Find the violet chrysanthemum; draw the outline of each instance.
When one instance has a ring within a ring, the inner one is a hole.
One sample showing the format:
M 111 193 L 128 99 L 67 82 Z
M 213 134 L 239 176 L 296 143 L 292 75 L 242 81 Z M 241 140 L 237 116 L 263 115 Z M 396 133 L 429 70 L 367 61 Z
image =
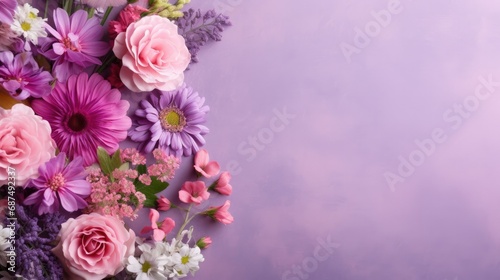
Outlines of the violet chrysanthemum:
M 31 96 L 37 98 L 39 98 L 50 94 L 51 88 L 50 82 L 54 79 L 53 78 L 50 73 L 40 68 L 34 59 L 31 53 L 27 52 L 18 54 L 14 57 L 13 53 L 9 51 L 0 52 L 0 83 L 6 91 L 7 90 L 12 97 L 18 100 L 23 100 Z
M 87 12 L 83 10 L 79 10 L 69 16 L 65 10 L 59 8 L 54 11 L 54 16 L 55 29 L 47 24 L 45 29 L 54 37 L 44 38 L 40 38 L 41 52 L 44 56 L 51 60 L 55 60 L 53 71 L 56 77 L 60 81 L 66 81 L 70 75 L 79 73 L 85 68 L 92 65 L 101 65 L 101 60 L 97 59 L 106 54 L 110 49 L 109 44 L 101 40 L 105 31 L 97 19 L 93 17 L 89 18 Z
M 72 158 L 79 156 L 83 157 L 85 167 L 97 162 L 97 147 L 102 147 L 109 153 L 115 152 L 119 147 L 118 143 L 127 137 L 127 131 L 131 125 L 131 120 L 126 114 L 130 105 L 128 101 L 121 100 L 121 93 L 116 89 L 112 89 L 110 83 L 96 73 L 89 77 L 86 73 L 71 76 L 66 83 L 58 82 L 50 95 L 42 99 L 33 100 L 32 105 L 34 111 L 44 119 L 48 121 L 52 129 L 52 137 L 60 150 Z
M 130 138 L 136 142 L 140 142 L 139 149 L 149 153 L 157 146 L 168 154 L 178 157 L 183 155 L 188 156 L 197 151 L 206 143 L 202 135 L 207 134 L 209 130 L 206 126 L 202 125 L 205 121 L 205 115 L 209 111 L 209 107 L 204 104 L 205 99 L 201 97 L 189 87 L 184 84 L 179 89 L 167 92 L 155 91 L 150 94 L 147 99 L 141 101 L 139 107 L 135 112 L 133 126 L 129 133 Z
M 89 196 L 91 192 L 91 185 L 86 179 L 87 174 L 82 164 L 83 160 L 78 156 L 66 165 L 66 157 L 65 153 L 60 153 L 59 155 L 51 159 L 43 165 L 39 167 L 39 177 L 31 181 L 28 187 L 34 187 L 38 190 L 24 200 L 24 205 L 34 205 L 39 215 L 46 213 L 54 213 L 58 211 L 60 204 L 67 212 L 73 212 L 79 209 L 84 209 L 87 205 L 85 198 Z
M 17 1 L 15 0 L 0 0 L 0 22 L 11 24 L 13 21 L 14 11 L 17 5 Z

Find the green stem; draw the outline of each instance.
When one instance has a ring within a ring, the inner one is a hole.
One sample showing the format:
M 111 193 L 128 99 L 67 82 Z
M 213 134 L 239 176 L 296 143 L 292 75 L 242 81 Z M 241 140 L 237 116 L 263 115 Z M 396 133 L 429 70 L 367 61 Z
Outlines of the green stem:
M 106 10 L 104 15 L 101 21 L 101 25 L 104 25 L 106 23 L 107 19 L 109 16 L 113 8 L 112 6 L 109 6 Z
M 46 0 L 45 5 L 44 14 L 44 18 L 47 18 L 48 11 L 49 1 L 50 0 Z
M 72 7 L 73 1 L 69 0 L 65 0 L 64 3 L 64 10 L 69 14 L 67 15 L 71 15 L 72 11 Z
M 198 213 L 193 215 L 190 217 L 189 218 L 190 211 L 192 207 L 192 205 L 190 205 L 188 209 L 183 223 L 178 232 L 176 236 L 176 240 L 179 241 L 180 236 L 182 232 L 187 225 Z

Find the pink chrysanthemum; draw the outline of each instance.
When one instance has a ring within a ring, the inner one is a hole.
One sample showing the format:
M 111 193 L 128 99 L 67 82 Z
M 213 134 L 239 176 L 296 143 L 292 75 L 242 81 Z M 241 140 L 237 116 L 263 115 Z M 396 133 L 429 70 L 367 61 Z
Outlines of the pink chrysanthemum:
M 129 107 L 129 102 L 121 99 L 121 93 L 116 89 L 112 89 L 108 81 L 104 80 L 100 75 L 94 74 L 90 77 L 85 73 L 70 77 L 66 83 L 58 82 L 50 95 L 41 99 L 33 101 L 32 106 L 35 112 L 49 122 L 52 128 L 52 137 L 61 151 L 66 153 L 71 157 L 82 156 L 87 167 L 97 161 L 97 149 L 100 145 L 109 153 L 115 152 L 119 147 L 118 143 L 126 138 L 128 130 L 131 126 L 131 120 L 126 114 Z
M 101 65 L 101 60 L 99 58 L 107 53 L 110 48 L 107 42 L 101 41 L 105 31 L 96 17 L 88 18 L 87 12 L 83 10 L 79 10 L 69 16 L 65 10 L 59 8 L 54 11 L 54 19 L 55 29 L 47 24 L 45 29 L 54 37 L 46 38 L 40 38 L 41 52 L 45 57 L 51 60 L 55 60 L 53 71 L 56 77 L 60 81 L 66 81 L 70 75 L 79 73 L 85 68 L 92 65 Z
M 28 186 L 32 186 L 39 189 L 24 200 L 24 205 L 36 205 L 39 215 L 46 213 L 53 213 L 59 210 L 59 204 L 68 212 L 72 212 L 86 207 L 88 203 L 84 200 L 91 192 L 91 188 L 90 183 L 85 180 L 87 174 L 83 168 L 81 158 L 76 158 L 66 165 L 66 154 L 60 153 L 59 155 L 51 159 L 46 163 L 38 168 L 40 176 L 36 179 L 32 180 Z

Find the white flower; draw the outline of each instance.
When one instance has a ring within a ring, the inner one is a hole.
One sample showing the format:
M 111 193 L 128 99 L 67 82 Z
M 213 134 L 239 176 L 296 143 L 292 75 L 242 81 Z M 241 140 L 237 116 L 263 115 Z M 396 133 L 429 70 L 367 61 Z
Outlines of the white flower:
M 185 244 L 179 248 L 178 252 L 172 255 L 172 261 L 174 264 L 174 271 L 180 275 L 178 276 L 186 276 L 189 272 L 193 275 L 199 268 L 199 263 L 204 261 L 204 257 L 201 253 L 200 248 L 196 246 L 194 248 L 190 248 L 187 244 Z
M 166 270 L 165 266 L 169 261 L 168 257 L 164 254 L 164 250 L 160 243 L 155 244 L 154 248 L 149 244 L 145 243 L 138 246 L 138 247 L 142 252 L 141 256 L 138 259 L 132 256 L 129 256 L 128 261 L 127 270 L 137 275 L 136 278 L 138 280 L 145 280 L 149 279 L 160 280 L 167 280 L 170 271 Z
M 12 230 L 11 228 L 5 227 L 5 229 L 1 223 L 0 226 L 0 265 L 4 267 L 6 267 L 7 263 L 7 254 L 6 250 L 11 247 L 10 246 L 9 237 L 11 236 Z
M 45 29 L 45 21 L 48 20 L 37 16 L 39 11 L 27 3 L 23 5 L 17 5 L 14 16 L 14 21 L 11 26 L 12 31 L 18 36 L 22 36 L 26 39 L 25 50 L 30 50 L 29 43 L 30 42 L 36 45 L 38 44 L 38 38 L 43 37 L 47 37 L 47 33 Z

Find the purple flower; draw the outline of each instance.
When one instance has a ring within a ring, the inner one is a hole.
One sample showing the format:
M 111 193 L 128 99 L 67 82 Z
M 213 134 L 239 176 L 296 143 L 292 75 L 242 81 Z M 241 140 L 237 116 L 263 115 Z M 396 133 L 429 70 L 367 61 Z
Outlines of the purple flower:
M 112 89 L 110 83 L 97 73 L 89 77 L 85 72 L 80 74 L 71 76 L 65 83 L 58 82 L 50 95 L 41 99 L 33 100 L 32 105 L 34 111 L 44 119 L 48 121 L 52 129 L 52 137 L 61 151 L 66 153 L 71 158 L 79 156 L 83 157 L 84 165 L 88 166 L 97 161 L 97 149 L 99 145 L 109 153 L 116 151 L 119 147 L 118 143 L 127 137 L 127 131 L 131 125 L 131 119 L 125 115 L 130 105 L 127 101 L 121 99 L 121 93 L 116 89 Z
M 230 26 L 231 24 L 228 17 L 221 14 L 217 14 L 214 10 L 210 10 L 202 14 L 201 10 L 196 10 L 190 9 L 184 13 L 184 16 L 176 21 L 179 28 L 179 33 L 185 38 L 186 44 L 191 55 L 191 62 L 196 63 L 198 60 L 196 55 L 202 46 L 211 41 L 219 41 L 223 38 L 221 34 L 225 27 Z
M 188 87 L 184 84 L 177 90 L 166 92 L 156 91 L 151 93 L 148 98 L 142 101 L 135 113 L 133 125 L 129 133 L 131 139 L 136 142 L 140 142 L 139 149 L 149 153 L 157 146 L 168 154 L 178 157 L 183 155 L 188 156 L 197 151 L 206 143 L 203 136 L 209 132 L 208 128 L 202 125 L 205 121 L 205 115 L 209 111 L 209 107 L 204 104 L 205 99 L 200 97 L 191 87 Z
M 92 65 L 100 65 L 101 61 L 97 58 L 106 54 L 110 49 L 108 42 L 100 41 L 104 34 L 104 30 L 97 19 L 93 17 L 89 19 L 86 11 L 80 9 L 69 17 L 65 10 L 59 8 L 54 11 L 54 22 L 56 30 L 47 24 L 45 29 L 54 37 L 46 38 L 40 38 L 41 52 L 44 56 L 51 60 L 55 60 L 53 72 L 59 81 L 66 81 L 70 75 L 80 73 L 83 69 Z
M 17 1 L 15 0 L 0 0 L 0 22 L 11 24 L 13 21 L 14 11 L 17 5 Z
M 59 260 L 52 252 L 53 247 L 52 243 L 56 240 L 62 223 L 66 220 L 64 216 L 57 212 L 53 214 L 46 214 L 39 216 L 31 209 L 18 204 L 16 207 L 16 214 L 17 220 L 16 227 L 16 246 L 15 246 L 17 257 L 16 262 L 16 274 L 22 275 L 26 279 L 63 279 L 63 269 Z
M 50 82 L 54 79 L 53 78 L 50 73 L 40 68 L 34 59 L 31 53 L 27 52 L 18 54 L 14 57 L 13 53 L 9 51 L 0 52 L 0 83 L 10 94 L 14 98 L 18 100 L 23 100 L 31 96 L 37 98 L 39 98 L 50 94 L 51 88 Z
M 24 200 L 24 205 L 34 205 L 38 210 L 39 215 L 46 213 L 56 213 L 59 209 L 59 203 L 67 212 L 73 212 L 79 209 L 84 209 L 87 205 L 85 198 L 91 194 L 91 187 L 90 183 L 86 181 L 87 174 L 82 164 L 83 162 L 80 157 L 76 157 L 70 163 L 66 165 L 66 157 L 65 153 L 60 153 L 59 155 L 51 159 L 43 165 L 39 167 L 39 177 L 31 181 L 27 186 L 39 189 Z

